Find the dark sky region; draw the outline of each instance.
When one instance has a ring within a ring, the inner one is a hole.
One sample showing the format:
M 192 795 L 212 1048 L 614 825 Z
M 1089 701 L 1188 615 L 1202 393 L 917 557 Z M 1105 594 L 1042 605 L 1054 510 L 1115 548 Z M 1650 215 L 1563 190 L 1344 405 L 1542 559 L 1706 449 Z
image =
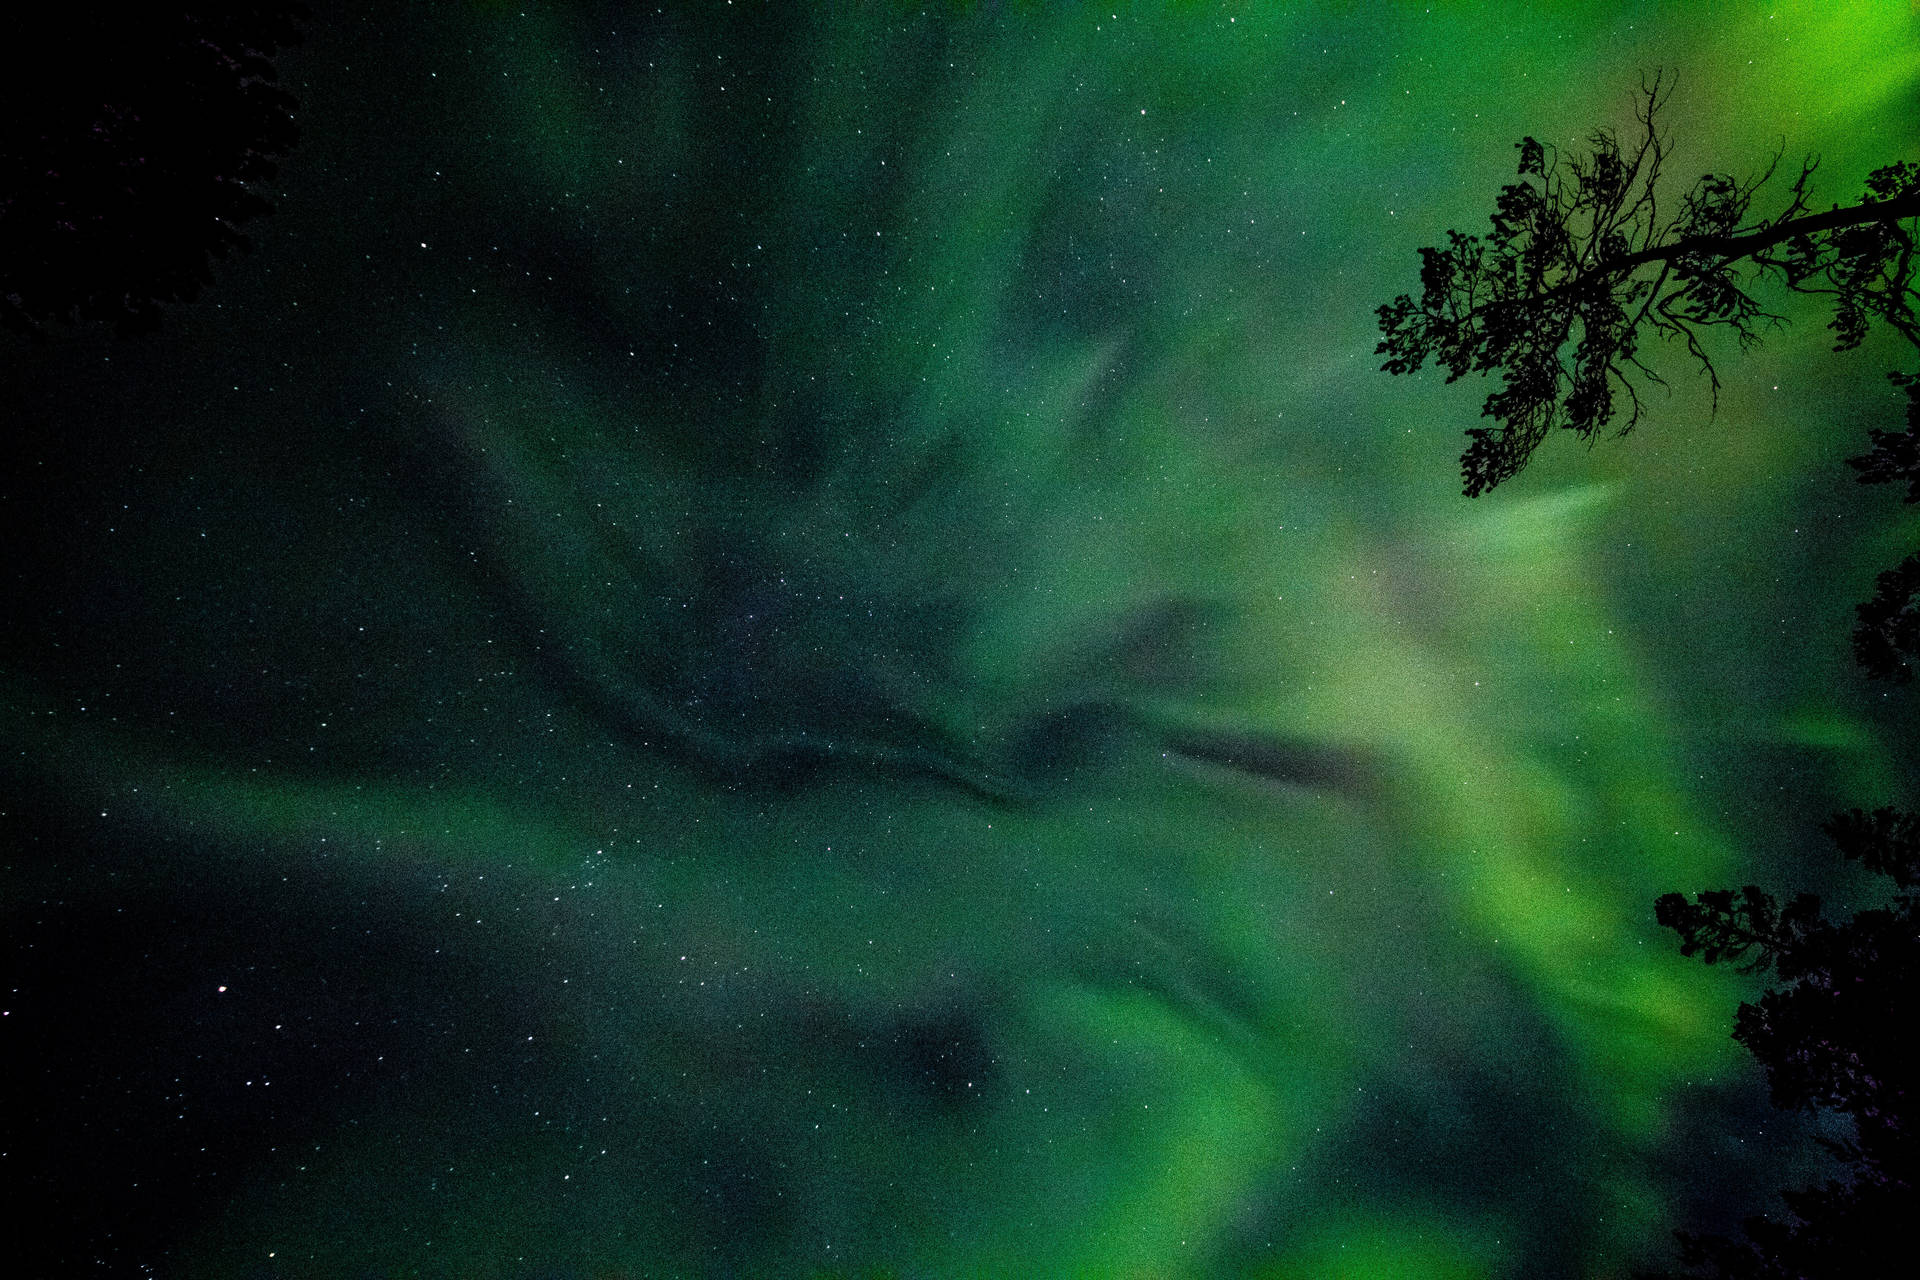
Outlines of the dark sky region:
M 1604 1277 L 1663 1257 L 1672 1227 L 1722 1228 L 1818 1170 L 1804 1123 L 1769 1113 L 1754 1065 L 1727 1039 L 1741 980 L 1681 958 L 1650 917 L 1655 895 L 1753 881 L 1857 895 L 1815 828 L 1831 809 L 1913 799 L 1912 694 L 1866 684 L 1849 665 L 1851 606 L 1916 539 L 1915 515 L 1841 465 L 1899 413 L 1890 345 L 1834 357 L 1815 308 L 1745 359 L 1729 354 L 1717 420 L 1685 365 L 1630 441 L 1556 450 L 1488 498 L 1459 497 L 1455 458 L 1485 388 L 1377 373 L 1373 307 L 1416 283 L 1416 247 L 1481 224 L 1523 133 L 1571 149 L 1597 124 L 1627 125 L 1643 73 L 1671 72 L 1675 179 L 1818 151 L 1822 200 L 1852 201 L 1872 167 L 1920 154 L 1920 13 L 1884 1 L 1766 4 L 951 5 L 321 5 L 281 67 L 302 128 L 245 253 L 142 338 L 84 328 L 6 341 L 0 726 L 7 1055 L 17 1069 L 1 1147 L 30 1273 L 236 1277 L 982 1276 Z

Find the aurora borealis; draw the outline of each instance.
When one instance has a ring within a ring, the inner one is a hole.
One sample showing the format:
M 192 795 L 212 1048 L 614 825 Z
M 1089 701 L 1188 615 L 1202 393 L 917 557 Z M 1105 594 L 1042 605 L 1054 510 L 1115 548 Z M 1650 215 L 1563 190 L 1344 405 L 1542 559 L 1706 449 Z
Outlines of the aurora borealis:
M 4 1160 L 46 1224 L 46 1271 L 170 1276 L 1613 1276 L 1662 1259 L 1673 1227 L 1724 1228 L 1818 1163 L 1804 1123 L 1768 1112 L 1757 1072 L 1727 1038 L 1742 980 L 1682 959 L 1651 919 L 1655 895 L 1751 881 L 1852 893 L 1816 827 L 1835 808 L 1914 800 L 1913 692 L 1867 684 L 1849 665 L 1850 609 L 1920 533 L 1912 508 L 1854 484 L 1842 461 L 1897 415 L 1890 344 L 1836 357 L 1814 306 L 1752 354 L 1726 353 L 1717 416 L 1683 364 L 1630 440 L 1555 449 L 1489 497 L 1461 499 L 1455 461 L 1484 389 L 1378 373 L 1373 307 L 1413 285 L 1419 246 L 1481 224 L 1523 133 L 1572 148 L 1598 124 L 1626 125 L 1643 72 L 1673 73 L 1674 177 L 1818 152 L 1823 201 L 1851 201 L 1871 167 L 1920 154 L 1920 12 L 1904 0 L 1833 4 L 1046 6 L 371 6 L 317 13 L 280 65 L 303 131 L 251 250 L 150 337 L 6 341 L 8 617 L 0 662 L 9 1046 L 32 1064 Z

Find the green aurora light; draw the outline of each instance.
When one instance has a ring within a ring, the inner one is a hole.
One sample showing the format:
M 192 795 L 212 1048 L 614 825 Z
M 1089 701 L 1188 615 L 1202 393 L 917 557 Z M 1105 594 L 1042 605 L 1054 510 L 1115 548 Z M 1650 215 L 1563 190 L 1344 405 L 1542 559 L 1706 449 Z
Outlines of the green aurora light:
M 1848 667 L 1849 608 L 1917 529 L 1840 465 L 1893 412 L 1886 347 L 1835 358 L 1814 315 L 1729 364 L 1717 421 L 1686 380 L 1628 443 L 1554 455 L 1485 500 L 1457 497 L 1454 459 L 1479 393 L 1376 372 L 1372 306 L 1409 286 L 1417 246 L 1480 220 L 1523 132 L 1569 145 L 1628 112 L 1642 70 L 1674 71 L 1675 176 L 1813 150 L 1837 200 L 1873 165 L 1920 154 L 1920 17 L 1903 4 L 1613 5 L 1028 6 L 465 9 L 321 20 L 285 66 L 307 133 L 255 252 L 143 347 L 78 340 L 15 355 L 28 464 L 6 488 L 28 550 L 2 668 L 12 807 L 6 926 L 28 964 L 18 1007 L 47 1042 L 49 1142 L 107 1143 L 101 1193 L 168 1199 L 168 1275 L 1604 1276 L 1659 1257 L 1671 1227 L 1758 1210 L 1785 1174 L 1750 1066 L 1727 1038 L 1739 984 L 1678 957 L 1650 920 L 1655 895 L 1755 878 L 1823 880 L 1818 818 L 1912 793 L 1911 697 L 1865 688 Z M 88 1126 L 155 1124 L 178 1186 Z M 114 977 L 60 979 L 86 949 L 150 956 Z M 43 993 L 109 994 L 90 1016 Z M 255 1102 L 276 1072 L 304 1097 Z

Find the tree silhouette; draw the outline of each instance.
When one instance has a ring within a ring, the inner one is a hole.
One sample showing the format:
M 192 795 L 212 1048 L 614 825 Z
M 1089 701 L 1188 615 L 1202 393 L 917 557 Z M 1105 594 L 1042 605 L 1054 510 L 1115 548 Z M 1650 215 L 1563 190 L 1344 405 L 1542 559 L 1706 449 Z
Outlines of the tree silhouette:
M 1859 912 L 1844 926 L 1826 921 L 1818 897 L 1801 893 L 1783 907 L 1757 886 L 1700 893 L 1690 902 L 1680 894 L 1666 894 L 1656 904 L 1656 920 L 1680 934 L 1682 954 L 1733 963 L 1744 972 L 1770 972 L 1784 985 L 1739 1008 L 1733 1037 L 1763 1064 L 1776 1107 L 1839 1113 L 1852 1119 L 1854 1138 L 1824 1143 L 1845 1164 L 1850 1179 L 1783 1193 L 1789 1220 L 1749 1219 L 1744 1240 L 1680 1233 L 1681 1259 L 1690 1277 L 1864 1277 L 1910 1273 L 1913 1261 L 1894 1267 L 1909 1251 L 1917 1146 L 1912 1108 L 1919 1065 L 1911 1050 L 1912 1029 L 1920 1012 L 1920 924 L 1914 887 L 1920 883 L 1920 815 L 1886 808 L 1839 814 L 1824 825 L 1843 855 L 1894 882 L 1892 907 Z
M 1835 298 L 1836 350 L 1855 348 L 1878 318 L 1920 348 L 1920 319 L 1915 313 L 1913 229 L 1901 225 L 1920 216 L 1920 165 L 1904 161 L 1873 172 L 1861 203 L 1812 214 L 1807 191 L 1818 162 L 1804 161 L 1778 213 L 1755 218 L 1751 208 L 1777 172 L 1777 163 L 1750 180 L 1710 172 L 1680 197 L 1677 212 L 1661 215 L 1661 177 L 1670 142 L 1656 120 L 1672 86 L 1660 77 L 1644 87 L 1637 115 L 1642 131 L 1630 154 L 1610 129 L 1590 135 L 1590 154 L 1568 158 L 1528 136 L 1520 142 L 1519 182 L 1501 188 L 1488 239 L 1448 231 L 1447 247 L 1422 249 L 1421 298 L 1402 295 L 1378 309 L 1386 372 L 1409 374 L 1433 359 L 1454 380 L 1470 372 L 1501 372 L 1503 385 L 1482 406 L 1497 426 L 1472 429 L 1462 464 L 1466 493 L 1474 497 L 1517 473 L 1554 427 L 1565 428 L 1590 442 L 1616 423 L 1624 394 L 1627 416 L 1614 430 L 1624 435 L 1645 411 L 1637 382 L 1665 383 L 1639 356 L 1644 329 L 1683 344 L 1718 392 L 1718 376 L 1702 336 L 1723 327 L 1746 349 L 1781 318 L 1762 307 L 1750 291 L 1764 280 Z
M 297 41 L 301 6 L 264 0 L 176 9 L 147 6 L 53 5 L 37 15 L 28 35 L 8 41 L 0 60 L 0 324 L 40 337 L 52 325 L 108 320 L 123 334 L 154 328 L 163 304 L 190 299 L 211 279 L 211 261 L 248 244 L 240 225 L 272 207 L 258 189 L 296 140 L 292 96 L 275 86 L 272 59 L 278 48 Z
M 1876 596 L 1858 606 L 1858 625 L 1852 638 L 1856 659 L 1870 675 L 1900 682 L 1911 681 L 1920 662 L 1920 553 L 1909 554 L 1899 565 L 1878 575 Z M 1862 483 L 1907 483 L 1906 503 L 1920 502 L 1920 374 L 1891 373 L 1888 377 L 1908 395 L 1905 432 L 1871 431 L 1873 447 L 1868 454 L 1848 460 Z
M 1476 497 L 1518 473 L 1554 429 L 1569 430 L 1590 445 L 1604 434 L 1625 435 L 1645 414 L 1642 386 L 1667 383 L 1641 356 L 1646 332 L 1681 345 L 1707 378 L 1716 408 L 1721 381 L 1708 346 L 1712 330 L 1726 330 L 1744 351 L 1780 322 L 1753 294 L 1764 283 L 1833 298 L 1835 350 L 1855 349 L 1878 320 L 1920 351 L 1915 242 L 1920 210 L 1920 164 L 1902 161 L 1873 171 L 1860 202 L 1813 213 L 1808 192 L 1818 161 L 1804 160 L 1775 214 L 1756 216 L 1753 206 L 1777 174 L 1778 158 L 1756 177 L 1707 173 L 1663 212 L 1662 172 L 1670 142 L 1657 121 L 1672 84 L 1659 75 L 1643 86 L 1636 113 L 1640 131 L 1630 148 L 1606 128 L 1591 134 L 1587 154 L 1568 157 L 1528 136 L 1519 143 L 1518 181 L 1501 187 L 1486 239 L 1449 230 L 1447 246 L 1422 248 L 1421 297 L 1403 294 L 1378 308 L 1384 372 L 1406 375 L 1432 362 L 1446 369 L 1448 383 L 1471 373 L 1498 373 L 1502 382 L 1481 407 L 1494 426 L 1471 428 L 1461 462 L 1465 494 Z M 1855 653 L 1869 674 L 1905 683 L 1920 666 L 1920 553 L 1879 576 L 1875 598 L 1859 606 Z M 1863 483 L 1909 480 L 1908 502 L 1920 501 L 1920 373 L 1890 375 L 1909 397 L 1906 433 L 1873 432 L 1874 450 L 1851 461 Z
M 1755 200 L 1774 178 L 1777 162 L 1752 179 L 1706 174 L 1663 215 L 1660 179 L 1669 141 L 1656 122 L 1671 86 L 1661 76 L 1643 84 L 1631 150 L 1607 129 L 1591 134 L 1588 153 L 1568 158 L 1528 137 L 1520 143 L 1519 181 L 1502 187 L 1486 240 L 1449 230 L 1446 247 L 1422 249 L 1421 298 L 1403 295 L 1378 309 L 1386 373 L 1413 373 L 1432 359 L 1454 381 L 1470 372 L 1502 375 L 1481 411 L 1496 425 L 1471 429 L 1461 465 L 1466 496 L 1475 497 L 1517 474 L 1556 427 L 1587 441 L 1632 430 L 1643 414 L 1642 386 L 1666 384 L 1640 353 L 1647 331 L 1682 345 L 1719 394 L 1708 334 L 1726 329 L 1744 350 L 1782 320 L 1753 296 L 1762 282 L 1834 299 L 1835 350 L 1857 348 L 1878 320 L 1920 351 L 1915 285 L 1915 220 L 1920 217 L 1920 165 L 1905 161 L 1874 171 L 1860 203 L 1813 213 L 1808 190 L 1817 162 L 1804 161 L 1775 214 L 1755 216 Z M 1848 1116 L 1854 1137 L 1825 1143 L 1847 1168 L 1848 1180 L 1783 1193 L 1788 1219 L 1750 1218 L 1743 1239 L 1679 1233 L 1681 1263 L 1691 1280 L 1910 1274 L 1909 1217 L 1914 1207 L 1916 1061 L 1907 1047 L 1920 1010 L 1920 931 L 1914 888 L 1920 881 L 1920 814 L 1888 808 L 1839 814 L 1823 826 L 1843 855 L 1895 883 L 1892 907 L 1858 912 L 1847 925 L 1826 921 L 1818 897 L 1802 893 L 1783 905 L 1757 886 L 1659 898 L 1655 919 L 1680 935 L 1682 954 L 1775 976 L 1782 985 L 1739 1009 L 1733 1036 L 1763 1065 L 1776 1106 Z M 1920 663 L 1920 553 L 1879 576 L 1875 598 L 1859 606 L 1854 655 L 1871 676 L 1906 682 Z M 1849 461 L 1862 483 L 1906 483 L 1906 502 L 1920 501 L 1920 373 L 1893 372 L 1889 377 L 1907 396 L 1905 432 L 1871 431 L 1871 451 Z

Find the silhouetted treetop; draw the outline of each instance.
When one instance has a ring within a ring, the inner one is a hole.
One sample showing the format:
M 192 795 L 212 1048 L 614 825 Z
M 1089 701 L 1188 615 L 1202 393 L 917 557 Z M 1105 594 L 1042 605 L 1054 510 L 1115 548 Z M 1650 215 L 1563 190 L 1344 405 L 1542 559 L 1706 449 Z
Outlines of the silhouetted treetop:
M 1905 499 L 1907 503 L 1920 502 L 1920 374 L 1908 374 L 1896 371 L 1889 374 L 1889 379 L 1904 390 L 1908 400 L 1906 411 L 1906 430 L 1900 434 L 1872 428 L 1869 435 L 1874 445 L 1869 453 L 1849 460 L 1849 465 L 1859 471 L 1860 483 L 1898 483 L 1905 480 L 1909 487 Z
M 1836 814 L 1823 828 L 1846 857 L 1894 882 L 1892 904 L 1858 912 L 1844 925 L 1824 920 L 1818 898 L 1802 893 L 1782 909 L 1760 888 L 1664 896 L 1655 904 L 1657 921 L 1679 933 L 1683 954 L 1733 962 L 1749 972 L 1771 970 L 1783 985 L 1738 1008 L 1734 1036 L 1764 1067 L 1774 1103 L 1781 1108 L 1842 1113 L 1854 1121 L 1854 1138 L 1825 1144 L 1843 1162 L 1850 1179 L 1783 1194 L 1788 1220 L 1752 1219 L 1743 1240 L 1682 1235 L 1681 1260 L 1695 1277 L 1873 1276 L 1908 1273 L 1887 1269 L 1889 1260 L 1904 1254 L 1918 1154 L 1913 1109 L 1919 1065 L 1911 1051 L 1912 1031 L 1920 1011 L 1920 901 L 1912 891 L 1920 881 L 1920 814 L 1885 808 Z
M 301 6 L 269 0 L 181 8 L 60 4 L 37 9 L 30 36 L 17 34 L 0 54 L 0 322 L 37 336 L 50 324 L 107 320 L 124 333 L 154 327 L 163 304 L 192 298 L 211 278 L 211 260 L 247 244 L 241 225 L 272 207 L 258 189 L 296 140 L 292 96 L 274 85 L 273 55 L 297 39 Z
M 1474 497 L 1517 473 L 1553 428 L 1566 428 L 1590 443 L 1609 430 L 1624 435 L 1642 415 L 1641 383 L 1665 384 L 1641 356 L 1645 331 L 1682 344 L 1709 379 L 1716 401 L 1720 382 L 1702 336 L 1714 328 L 1729 330 L 1744 349 L 1780 319 L 1753 296 L 1760 281 L 1833 298 L 1837 350 L 1858 346 L 1876 319 L 1920 346 L 1914 287 L 1914 220 L 1920 216 L 1920 165 L 1902 161 L 1874 171 L 1859 204 L 1813 212 L 1808 188 L 1817 162 L 1804 161 L 1775 213 L 1756 215 L 1755 202 L 1775 177 L 1777 163 L 1751 179 L 1708 173 L 1673 202 L 1660 183 L 1670 143 L 1656 121 L 1671 84 L 1658 77 L 1642 88 L 1638 135 L 1629 145 L 1604 128 L 1589 137 L 1587 153 L 1568 156 L 1530 137 L 1520 141 L 1519 181 L 1502 187 L 1486 238 L 1448 231 L 1446 246 L 1422 248 L 1421 296 L 1402 295 L 1378 309 L 1387 373 L 1410 373 L 1431 361 L 1447 369 L 1449 382 L 1471 372 L 1501 374 L 1481 413 L 1497 425 L 1471 429 L 1462 467 L 1465 492 Z
M 1906 684 L 1913 679 L 1920 648 L 1920 552 L 1906 557 L 1900 564 L 1877 575 L 1875 596 L 1857 606 L 1857 625 L 1852 639 L 1856 661 L 1872 676 Z
M 1920 662 L 1920 552 L 1907 557 L 1898 565 L 1877 575 L 1875 597 L 1859 605 L 1852 646 L 1857 660 L 1870 675 L 1903 683 L 1911 681 Z M 1907 394 L 1905 432 L 1871 431 L 1872 449 L 1866 454 L 1848 460 L 1862 483 L 1906 483 L 1906 503 L 1920 502 L 1920 375 L 1894 372 L 1888 377 Z

